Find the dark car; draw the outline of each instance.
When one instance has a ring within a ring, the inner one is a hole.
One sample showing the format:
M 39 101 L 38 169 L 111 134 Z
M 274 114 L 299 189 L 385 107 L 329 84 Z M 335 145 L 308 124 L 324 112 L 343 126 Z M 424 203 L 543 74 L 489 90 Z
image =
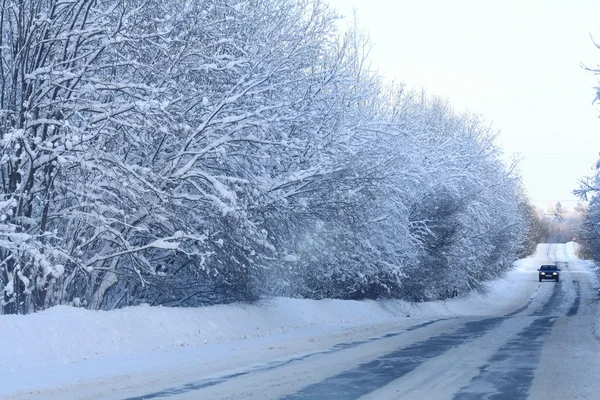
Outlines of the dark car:
M 538 269 L 539 273 L 539 279 L 540 283 L 543 279 L 550 279 L 554 280 L 558 283 L 560 276 L 560 269 L 555 265 L 543 265 Z

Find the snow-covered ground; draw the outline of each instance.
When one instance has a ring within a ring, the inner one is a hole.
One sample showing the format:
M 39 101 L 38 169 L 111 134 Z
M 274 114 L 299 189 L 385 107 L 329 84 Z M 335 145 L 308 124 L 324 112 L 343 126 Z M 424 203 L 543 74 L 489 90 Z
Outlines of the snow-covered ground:
M 194 374 L 214 375 L 256 367 L 263 363 L 281 360 L 321 351 L 342 342 L 346 343 L 401 330 L 429 321 L 462 316 L 491 316 L 507 314 L 535 301 L 540 287 L 536 278 L 536 270 L 541 263 L 551 260 L 575 259 L 575 249 L 572 243 L 560 248 L 565 254 L 548 254 L 549 246 L 540 246 L 535 256 L 515 262 L 515 267 L 505 278 L 490 283 L 487 294 L 472 293 L 449 301 L 413 304 L 397 301 L 345 301 L 335 300 L 317 301 L 281 298 L 272 299 L 256 305 L 227 305 L 193 309 L 177 309 L 142 306 L 107 312 L 87 310 L 65 306 L 57 307 L 33 315 L 0 317 L 0 341 L 3 345 L 0 357 L 0 396 L 7 398 L 23 398 L 39 396 L 43 398 L 60 398 L 71 391 L 84 399 L 86 387 L 101 387 L 103 382 L 111 381 L 120 392 L 142 385 L 149 387 L 173 382 L 168 376 L 181 376 L 194 364 Z M 110 397 L 111 392 L 100 395 Z

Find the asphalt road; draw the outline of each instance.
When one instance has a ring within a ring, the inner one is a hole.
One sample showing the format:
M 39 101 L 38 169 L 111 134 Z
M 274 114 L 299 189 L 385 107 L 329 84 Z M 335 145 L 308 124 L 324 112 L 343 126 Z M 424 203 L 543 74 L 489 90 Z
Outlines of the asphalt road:
M 272 361 L 249 370 L 239 371 L 213 379 L 199 380 L 189 384 L 149 393 L 128 399 L 174 398 L 179 399 L 279 399 L 291 400 L 330 399 L 350 400 L 357 399 L 599 399 L 600 395 L 597 373 L 600 369 L 600 347 L 595 334 L 596 308 L 590 274 L 583 269 L 579 261 L 569 259 L 562 245 L 550 245 L 547 252 L 549 261 L 563 261 L 560 282 L 542 281 L 527 305 L 508 314 L 491 317 L 452 318 L 432 321 L 374 338 L 339 344 L 329 349 L 280 361 Z

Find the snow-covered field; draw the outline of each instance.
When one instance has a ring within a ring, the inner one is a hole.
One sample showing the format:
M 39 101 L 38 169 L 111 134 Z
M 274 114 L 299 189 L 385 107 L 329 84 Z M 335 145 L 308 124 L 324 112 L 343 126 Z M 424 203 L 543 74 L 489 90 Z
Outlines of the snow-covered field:
M 547 247 L 542 246 L 535 256 L 515 262 L 515 268 L 503 279 L 491 282 L 487 294 L 472 293 L 449 301 L 413 304 L 397 301 L 345 301 L 335 300 L 317 301 L 281 298 L 272 299 L 256 305 L 227 305 L 193 309 L 177 309 L 142 306 L 107 312 L 87 310 L 64 306 L 56 307 L 34 315 L 0 317 L 0 341 L 3 345 L 0 360 L 0 397 L 17 398 L 39 395 L 43 398 L 61 398 L 67 390 L 79 391 L 92 383 L 99 385 L 106 381 L 119 382 L 121 390 L 141 384 L 150 385 L 157 380 L 149 377 L 161 376 L 164 384 L 170 381 L 161 371 L 169 371 L 174 376 L 184 374 L 190 365 L 195 365 L 195 371 L 214 375 L 239 368 L 254 368 L 257 363 L 288 358 L 329 348 L 337 343 L 358 340 L 400 330 L 431 320 L 461 316 L 482 316 L 506 314 L 534 301 L 540 286 L 536 278 L 536 268 L 549 259 L 575 259 L 573 243 L 561 248 L 565 254 L 547 254 Z

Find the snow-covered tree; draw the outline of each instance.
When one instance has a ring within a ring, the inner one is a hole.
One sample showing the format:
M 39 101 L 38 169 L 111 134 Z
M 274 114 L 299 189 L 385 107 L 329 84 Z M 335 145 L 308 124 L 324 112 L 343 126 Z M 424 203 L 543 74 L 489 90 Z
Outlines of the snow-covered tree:
M 448 297 L 472 288 L 508 269 L 523 238 L 515 175 L 500 162 L 493 131 L 475 117 L 455 114 L 446 104 L 400 86 L 388 86 L 369 69 L 365 41 L 355 32 L 339 35 L 334 11 L 319 0 L 212 0 L 179 2 L 168 0 L 4 0 L 0 16 L 0 123 L 2 194 L 0 201 L 0 278 L 3 313 L 29 312 L 61 303 L 107 309 L 135 304 L 196 305 L 254 299 L 267 295 L 352 298 L 396 297 L 417 300 Z M 443 273 L 453 273 L 454 281 L 442 280 Z
M 557 202 L 553 211 L 553 218 L 554 220 L 559 222 L 565 219 L 565 212 L 561 203 L 559 202 Z

